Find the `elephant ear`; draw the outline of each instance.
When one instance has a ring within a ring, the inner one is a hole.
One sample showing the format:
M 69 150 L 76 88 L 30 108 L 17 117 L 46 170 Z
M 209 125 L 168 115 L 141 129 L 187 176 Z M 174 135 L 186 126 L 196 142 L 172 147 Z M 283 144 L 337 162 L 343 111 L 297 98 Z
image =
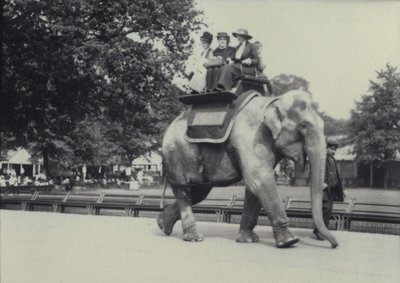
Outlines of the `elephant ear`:
M 276 101 L 272 103 L 268 105 L 267 105 L 264 111 L 264 122 L 268 127 L 270 130 L 272 134 L 273 139 L 276 140 L 282 128 L 282 121 L 283 119 L 282 114 L 279 108 L 278 101 Z

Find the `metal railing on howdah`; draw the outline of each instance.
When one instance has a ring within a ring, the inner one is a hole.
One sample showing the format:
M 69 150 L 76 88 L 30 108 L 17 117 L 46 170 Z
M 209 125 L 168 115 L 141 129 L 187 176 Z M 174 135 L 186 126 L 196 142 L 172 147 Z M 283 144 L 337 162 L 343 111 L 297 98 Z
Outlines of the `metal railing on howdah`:
M 94 215 L 122 215 L 136 217 L 154 217 L 163 210 L 161 206 L 161 196 L 132 193 L 133 194 L 124 194 L 89 192 L 75 192 L 51 191 L 51 188 L 32 187 L 19 190 L 10 189 L 1 191 L 0 208 L 31 211 L 47 211 L 63 213 L 74 213 Z M 393 205 L 357 202 L 354 198 L 342 202 L 334 203 L 332 217 L 329 228 L 341 230 L 382 233 L 400 235 L 400 205 Z M 193 207 L 195 213 L 198 220 L 212 221 L 230 223 L 238 223 L 242 212 L 244 199 L 233 197 L 216 199 L 208 198 Z M 312 228 L 313 224 L 311 212 L 311 204 L 309 200 L 296 199 L 289 197 L 283 201 L 288 216 L 292 227 Z M 259 224 L 269 224 L 265 212 L 260 210 Z M 172 204 L 176 199 L 171 196 L 166 196 L 164 200 L 165 206 Z

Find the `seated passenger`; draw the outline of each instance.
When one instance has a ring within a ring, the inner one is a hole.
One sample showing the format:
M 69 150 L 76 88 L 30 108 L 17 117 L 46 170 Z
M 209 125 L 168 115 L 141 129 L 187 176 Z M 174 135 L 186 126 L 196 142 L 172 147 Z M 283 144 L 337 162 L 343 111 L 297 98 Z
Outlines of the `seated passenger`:
M 218 32 L 217 37 L 218 43 L 219 45 L 213 52 L 214 59 L 209 60 L 205 65 L 207 69 L 206 82 L 206 91 L 210 91 L 216 88 L 221 68 L 224 65 L 233 62 L 233 58 L 235 54 L 235 48 L 229 46 L 230 36 L 225 32 Z
M 263 64 L 262 55 L 262 51 L 263 45 L 258 41 L 254 42 L 255 47 L 256 46 L 259 59 L 259 62 L 256 67 L 258 77 L 259 76 L 264 77 L 266 76 L 262 74 L 264 70 L 266 67 L 264 63 Z
M 194 64 L 191 70 L 187 71 L 186 73 L 191 79 L 189 83 L 189 87 L 190 87 L 192 91 L 191 93 L 199 93 L 204 91 L 206 86 L 206 76 L 207 70 L 205 67 L 206 62 L 212 58 L 213 58 L 212 51 L 210 47 L 213 38 L 212 34 L 206 31 L 200 38 L 201 42 L 202 51 L 194 60 Z
M 273 90 L 271 82 L 268 78 L 263 72 L 265 70 L 266 66 L 263 62 L 262 57 L 262 50 L 263 46 L 260 41 L 256 41 L 254 44 L 257 48 L 259 58 L 259 62 L 256 69 L 257 69 L 256 77 L 262 78 L 262 79 L 266 80 L 266 85 L 264 85 L 265 94 L 267 91 L 271 94 L 273 94 Z
M 248 41 L 251 37 L 246 29 L 237 29 L 239 30 L 232 34 L 238 39 L 239 43 L 235 50 L 235 55 L 233 59 L 234 63 L 225 65 L 222 68 L 219 79 L 217 85 L 217 90 L 230 90 L 232 86 L 234 80 L 244 75 L 249 75 L 256 76 L 256 69 L 259 62 L 259 58 L 256 46 Z

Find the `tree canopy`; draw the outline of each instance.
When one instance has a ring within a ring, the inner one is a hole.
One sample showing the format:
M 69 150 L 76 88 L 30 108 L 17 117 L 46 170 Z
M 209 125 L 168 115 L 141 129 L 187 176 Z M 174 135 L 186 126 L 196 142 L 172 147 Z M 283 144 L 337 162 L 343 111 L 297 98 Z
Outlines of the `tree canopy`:
M 133 158 L 157 146 L 163 126 L 180 111 L 176 98 L 182 92 L 172 84 L 172 79 L 181 69 L 192 48 L 190 33 L 201 28 L 201 12 L 197 11 L 192 0 L 142 0 L 136 1 L 122 0 L 106 1 L 84 0 L 59 0 L 51 1 L 29 0 L 6 0 L 4 6 L 2 35 L 3 63 L 1 117 L 1 136 L 2 149 L 19 146 L 23 146 L 44 154 L 45 166 L 52 160 L 69 164 L 76 163 L 109 164 L 116 160 L 128 162 Z
M 384 70 L 377 71 L 377 81 L 370 81 L 369 92 L 372 94 L 363 96 L 361 102 L 357 102 L 355 109 L 351 111 L 350 127 L 355 146 L 354 150 L 360 160 L 371 161 L 377 161 L 382 164 L 386 161 L 395 159 L 396 152 L 400 150 L 400 74 L 396 67 L 387 64 Z
M 348 126 L 349 122 L 348 120 L 340 119 L 336 119 L 330 116 L 326 113 L 322 111 L 321 115 L 324 122 L 324 131 L 325 135 L 330 136 L 334 136 L 343 135 L 347 136 L 349 132 L 349 130 Z
M 309 91 L 309 82 L 305 79 L 299 76 L 290 74 L 279 74 L 272 79 L 272 85 L 274 92 L 275 95 L 281 95 L 289 91 L 293 90 L 297 90 Z

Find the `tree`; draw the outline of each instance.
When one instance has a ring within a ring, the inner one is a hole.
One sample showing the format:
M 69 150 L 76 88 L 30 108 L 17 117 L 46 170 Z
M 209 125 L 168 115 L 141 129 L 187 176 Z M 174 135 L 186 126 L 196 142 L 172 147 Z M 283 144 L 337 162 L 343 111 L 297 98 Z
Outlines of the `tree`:
M 349 132 L 348 127 L 348 125 L 349 121 L 342 119 L 336 119 L 330 116 L 324 112 L 322 112 L 321 115 L 324 122 L 324 134 L 327 136 L 334 136 L 343 135 L 347 136 Z
M 397 153 L 400 147 L 400 74 L 397 70 L 397 68 L 387 64 L 384 70 L 377 71 L 377 81 L 370 81 L 369 91 L 372 95 L 363 95 L 361 102 L 356 102 L 356 107 L 351 113 L 350 126 L 353 140 L 355 145 L 354 150 L 359 160 L 367 162 L 376 162 L 381 166 L 385 166 L 386 161 L 394 160 Z
M 281 95 L 291 90 L 295 90 L 297 89 L 305 91 L 309 91 L 309 82 L 303 78 L 295 75 L 289 74 L 280 74 L 272 79 L 272 85 L 274 92 L 275 95 Z
M 1 118 L 1 137 L 2 148 L 24 146 L 43 153 L 45 166 L 49 169 L 49 162 L 65 162 L 66 166 L 76 161 L 97 163 L 112 160 L 115 155 L 128 161 L 155 146 L 164 123 L 177 113 L 170 104 L 177 104 L 175 99 L 179 92 L 172 84 L 173 76 L 182 69 L 183 62 L 191 51 L 190 33 L 201 27 L 200 12 L 195 9 L 193 0 L 141 0 L 137 1 L 119 0 L 99 2 L 95 0 L 59 0 L 51 1 L 29 0 L 7 0 L 4 5 L 3 26 L 3 63 Z M 130 34 L 135 34 L 138 40 L 129 39 Z M 166 114 L 165 109 L 172 110 Z

